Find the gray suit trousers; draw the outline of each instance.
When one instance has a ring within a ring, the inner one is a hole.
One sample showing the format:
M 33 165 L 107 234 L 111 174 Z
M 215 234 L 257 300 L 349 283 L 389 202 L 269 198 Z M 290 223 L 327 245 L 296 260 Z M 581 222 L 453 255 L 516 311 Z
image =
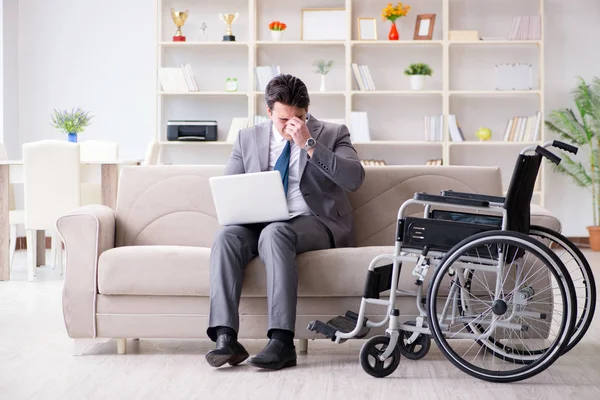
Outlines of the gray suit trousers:
M 273 329 L 295 330 L 298 279 L 295 255 L 308 251 L 330 248 L 333 243 L 332 237 L 327 227 L 317 217 L 302 215 L 289 221 L 272 223 L 231 226 L 224 227 L 217 234 L 212 248 L 210 261 L 211 273 L 210 308 L 208 335 L 212 340 L 216 340 L 216 327 L 225 326 L 239 332 L 239 305 L 245 268 L 254 257 L 259 256 L 266 267 L 269 326 L 269 332 Z

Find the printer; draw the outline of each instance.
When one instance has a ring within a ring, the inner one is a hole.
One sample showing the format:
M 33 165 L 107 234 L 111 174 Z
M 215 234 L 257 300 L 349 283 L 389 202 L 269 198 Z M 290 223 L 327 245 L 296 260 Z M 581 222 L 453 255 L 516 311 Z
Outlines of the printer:
M 218 139 L 217 130 L 217 121 L 209 120 L 167 120 L 167 141 L 215 141 Z

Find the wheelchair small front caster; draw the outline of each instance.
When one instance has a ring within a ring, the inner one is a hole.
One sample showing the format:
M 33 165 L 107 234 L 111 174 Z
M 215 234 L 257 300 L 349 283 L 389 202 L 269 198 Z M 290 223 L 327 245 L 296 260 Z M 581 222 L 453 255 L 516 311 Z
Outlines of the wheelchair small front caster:
M 380 378 L 388 376 L 396 370 L 400 362 L 401 354 L 397 345 L 389 356 L 384 362 L 378 357 L 386 351 L 390 341 L 390 336 L 375 336 L 363 344 L 360 353 L 360 363 L 364 371 L 368 374 L 375 377 Z
M 409 344 L 408 341 L 410 337 L 415 333 L 413 332 L 400 330 L 397 346 L 402 355 L 411 360 L 418 360 L 424 358 L 430 350 L 431 344 L 431 335 L 419 334 L 416 340 Z M 414 321 L 409 321 L 404 324 L 407 325 L 417 326 Z

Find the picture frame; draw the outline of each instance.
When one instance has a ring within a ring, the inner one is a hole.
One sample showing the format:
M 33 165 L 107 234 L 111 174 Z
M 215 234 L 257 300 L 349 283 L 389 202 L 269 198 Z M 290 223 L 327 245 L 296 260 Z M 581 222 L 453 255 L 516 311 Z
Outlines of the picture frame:
M 436 18 L 436 14 L 419 14 L 416 18 L 414 34 L 413 40 L 432 40 L 433 32 Z
M 377 40 L 377 33 L 376 18 L 363 18 L 359 17 L 357 20 L 357 27 L 358 33 L 357 40 L 363 40 L 368 41 Z
M 347 19 L 347 12 L 345 8 L 306 8 L 301 10 L 301 40 L 306 41 L 321 41 L 338 40 L 342 41 L 347 39 L 347 31 L 346 27 Z

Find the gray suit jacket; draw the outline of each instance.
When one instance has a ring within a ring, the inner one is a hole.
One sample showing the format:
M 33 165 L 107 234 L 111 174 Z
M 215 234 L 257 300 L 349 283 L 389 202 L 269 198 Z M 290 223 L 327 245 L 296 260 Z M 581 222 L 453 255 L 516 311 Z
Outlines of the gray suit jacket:
M 319 121 L 311 115 L 307 123 L 310 134 L 317 142 L 313 155 L 310 160 L 306 151 L 301 151 L 299 164 L 300 174 L 300 190 L 313 214 L 321 220 L 331 231 L 336 247 L 356 246 L 352 217 L 352 208 L 346 194 L 349 191 L 356 191 L 361 185 L 364 179 L 365 173 L 356 152 L 351 143 L 347 126 Z M 225 175 L 267 171 L 269 166 L 269 150 L 272 122 L 268 121 L 262 124 L 240 130 L 225 170 Z

